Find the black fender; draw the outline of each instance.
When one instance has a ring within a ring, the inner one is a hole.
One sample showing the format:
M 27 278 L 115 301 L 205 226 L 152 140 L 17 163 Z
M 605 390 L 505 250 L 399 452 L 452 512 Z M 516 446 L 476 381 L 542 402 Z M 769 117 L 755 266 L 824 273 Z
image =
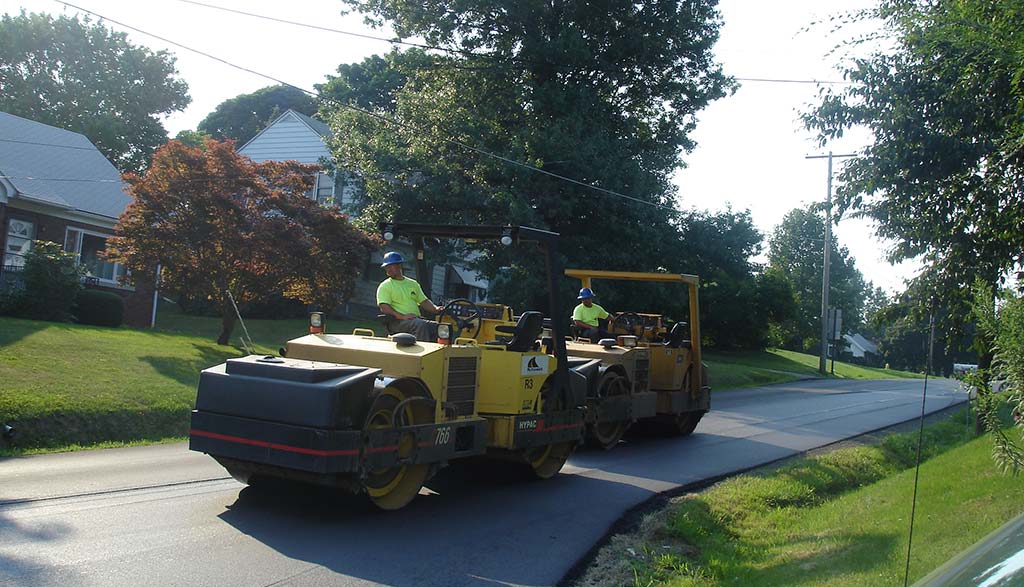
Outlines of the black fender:
M 587 361 L 579 362 L 569 370 L 570 388 L 573 406 L 582 406 L 586 404 L 586 399 L 596 393 L 601 377 L 603 374 L 601 363 L 599 359 L 592 359 Z
M 400 411 L 407 405 L 412 405 L 416 418 L 416 423 L 421 424 L 434 422 L 436 400 L 425 383 L 419 379 L 411 377 L 394 377 L 380 376 L 375 381 L 371 399 L 368 405 L 372 404 L 372 399 L 389 387 L 396 389 L 401 392 L 405 399 L 396 408 L 396 412 Z

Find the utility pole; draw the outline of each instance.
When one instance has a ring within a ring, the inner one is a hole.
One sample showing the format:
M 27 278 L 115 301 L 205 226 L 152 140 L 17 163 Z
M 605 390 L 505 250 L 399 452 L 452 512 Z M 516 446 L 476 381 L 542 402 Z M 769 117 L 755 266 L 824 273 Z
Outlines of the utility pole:
M 828 158 L 827 193 L 825 203 L 825 218 L 822 297 L 821 320 L 821 345 L 819 357 L 819 371 L 822 375 L 826 374 L 827 366 L 827 356 L 829 343 L 828 338 L 828 323 L 830 260 L 831 236 L 831 204 L 833 158 L 857 157 L 856 153 L 835 155 L 831 151 L 826 155 L 813 155 L 804 157 L 808 159 L 815 159 Z

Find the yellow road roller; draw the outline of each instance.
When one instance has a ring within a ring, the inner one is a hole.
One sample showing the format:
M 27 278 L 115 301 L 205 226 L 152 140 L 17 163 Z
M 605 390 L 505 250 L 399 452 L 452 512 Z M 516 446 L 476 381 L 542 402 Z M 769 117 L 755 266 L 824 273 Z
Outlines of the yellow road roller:
M 702 361 L 699 321 L 699 278 L 693 275 L 574 269 L 567 269 L 565 275 L 580 280 L 581 287 L 590 288 L 595 279 L 679 284 L 688 287 L 689 322 L 681 321 L 668 328 L 665 317 L 659 313 L 620 312 L 607 324 L 612 337 L 594 343 L 585 339 L 574 339 L 566 344 L 569 356 L 601 360 L 599 384 L 590 388 L 587 403 L 587 439 L 593 444 L 606 448 L 615 446 L 629 425 L 638 421 L 655 424 L 675 435 L 691 434 L 710 407 L 710 389 L 706 367 Z
M 513 461 L 543 479 L 557 474 L 582 438 L 587 390 L 601 369 L 598 359 L 567 358 L 564 328 L 539 341 L 544 324 L 541 312 L 525 311 L 513 322 L 511 310 L 501 305 L 448 304 L 439 322 L 459 330 L 471 329 L 478 338 L 451 333 L 435 342 L 418 341 L 410 334 L 379 336 L 370 329 L 356 329 L 350 334 L 330 334 L 318 314 L 310 334 L 287 342 L 280 356 L 247 356 L 202 371 L 190 433 L 190 449 L 210 454 L 235 478 L 250 485 L 274 477 L 343 488 L 356 493 L 365 492 L 378 507 L 389 511 L 407 505 L 434 473 L 453 459 L 486 455 Z M 539 245 L 548 274 L 550 312 L 559 316 L 557 234 L 527 227 L 429 225 L 392 223 L 381 228 L 386 239 L 404 237 L 422 247 L 423 238 L 494 240 L 503 244 L 528 243 Z
M 595 384 L 588 390 L 586 420 L 586 440 L 592 446 L 608 449 L 616 446 L 630 424 L 636 420 L 656 416 L 657 394 L 649 390 L 650 350 L 646 344 L 641 345 L 635 335 L 620 335 L 613 338 L 602 339 L 597 344 L 584 339 L 577 339 L 567 342 L 567 351 L 571 357 L 597 359 L 602 363 Z

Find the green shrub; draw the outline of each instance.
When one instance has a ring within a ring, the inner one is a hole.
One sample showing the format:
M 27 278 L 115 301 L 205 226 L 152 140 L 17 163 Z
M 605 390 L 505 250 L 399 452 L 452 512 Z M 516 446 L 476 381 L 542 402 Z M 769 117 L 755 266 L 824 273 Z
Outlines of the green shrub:
M 22 316 L 27 314 L 27 298 L 24 294 L 24 289 L 20 279 L 8 279 L 10 280 L 0 281 L 0 315 L 13 316 Z
M 37 240 L 27 255 L 24 269 L 21 275 L 25 289 L 20 293 L 24 297 L 15 304 L 18 314 L 32 319 L 54 321 L 69 321 L 73 319 L 71 311 L 79 292 L 82 288 L 81 280 L 85 273 L 84 267 L 76 261 L 76 254 L 65 252 L 58 243 Z
M 118 327 L 123 323 L 125 303 L 120 296 L 112 292 L 96 290 L 83 290 L 78 294 L 76 313 L 78 321 L 83 324 L 101 326 Z

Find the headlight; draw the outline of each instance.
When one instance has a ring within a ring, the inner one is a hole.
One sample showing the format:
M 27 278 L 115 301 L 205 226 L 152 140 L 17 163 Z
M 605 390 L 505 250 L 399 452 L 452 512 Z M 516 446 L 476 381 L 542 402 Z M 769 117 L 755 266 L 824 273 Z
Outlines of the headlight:
M 451 333 L 451 325 L 447 323 L 439 323 L 437 329 L 437 338 L 440 340 L 446 340 L 450 339 Z
M 309 318 L 309 327 L 310 333 L 324 333 L 324 323 L 323 316 L 322 312 L 311 312 Z
M 637 346 L 637 337 L 632 335 L 623 335 L 617 337 L 617 345 L 626 348 L 633 348 Z

